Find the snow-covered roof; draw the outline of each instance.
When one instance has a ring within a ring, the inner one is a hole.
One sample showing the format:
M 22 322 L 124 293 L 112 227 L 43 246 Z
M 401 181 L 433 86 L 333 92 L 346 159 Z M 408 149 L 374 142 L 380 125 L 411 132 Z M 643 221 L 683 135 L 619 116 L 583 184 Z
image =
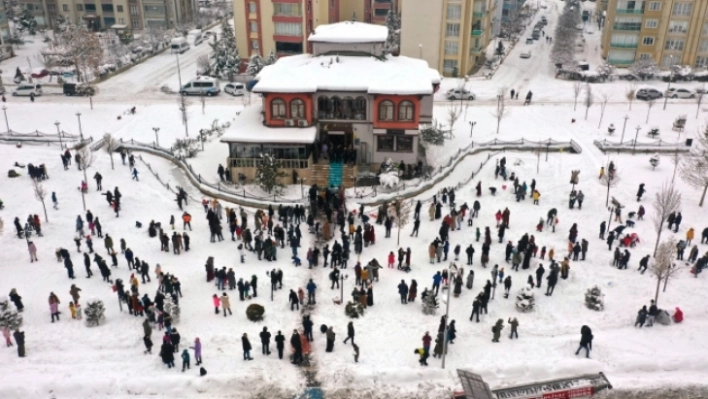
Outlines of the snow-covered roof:
M 262 106 L 251 106 L 245 108 L 231 125 L 231 128 L 220 139 L 221 142 L 248 143 L 267 143 L 290 144 L 310 144 L 314 142 L 316 134 L 316 127 L 312 126 L 308 127 L 268 127 L 263 125 Z
M 370 43 L 385 42 L 388 35 L 388 28 L 384 26 L 352 21 L 345 21 L 336 23 L 318 26 L 312 34 L 308 38 L 308 42 L 341 43 Z
M 252 91 L 260 93 L 313 93 L 319 91 L 342 91 L 365 92 L 372 94 L 411 95 L 424 95 L 433 93 L 433 84 L 440 84 L 440 74 L 429 67 L 426 61 L 408 57 L 387 55 L 384 60 L 371 56 L 315 56 L 308 54 L 303 54 L 281 58 L 275 64 L 265 67 L 256 77 L 257 82 Z

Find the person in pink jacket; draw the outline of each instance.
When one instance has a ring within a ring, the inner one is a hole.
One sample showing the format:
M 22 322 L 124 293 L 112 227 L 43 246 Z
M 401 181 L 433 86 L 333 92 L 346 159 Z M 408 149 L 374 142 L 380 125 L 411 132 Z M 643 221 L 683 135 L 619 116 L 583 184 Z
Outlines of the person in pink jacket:
M 213 298 L 213 304 L 215 308 L 215 314 L 219 315 L 219 308 L 221 304 L 221 302 L 220 297 L 216 294 L 214 294 L 212 300 Z
M 31 262 L 38 261 L 37 256 L 37 249 L 33 241 L 29 241 L 28 244 L 28 250 L 31 258 Z
M 60 302 L 57 296 L 52 292 L 51 291 L 49 298 L 49 303 L 51 315 L 51 322 L 54 323 L 55 319 L 55 317 L 58 322 L 59 320 L 59 315 L 60 313 L 58 308 L 60 303 Z

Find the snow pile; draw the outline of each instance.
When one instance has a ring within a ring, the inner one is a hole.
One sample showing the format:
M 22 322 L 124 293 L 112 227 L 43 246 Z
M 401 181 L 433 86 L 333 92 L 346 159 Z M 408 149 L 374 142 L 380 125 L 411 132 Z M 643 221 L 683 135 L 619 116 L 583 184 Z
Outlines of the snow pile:
M 593 288 L 587 290 L 585 297 L 585 303 L 586 307 L 593 310 L 600 311 L 604 310 L 604 296 L 598 286 L 594 286 Z
M 535 306 L 535 294 L 533 290 L 528 287 L 524 287 L 518 292 L 516 299 L 516 306 L 520 311 L 525 312 L 529 312 L 534 310 Z
M 345 21 L 336 23 L 318 26 L 315 30 L 308 38 L 308 42 L 317 43 L 381 43 L 385 42 L 388 36 L 388 28 L 384 26 L 353 21 Z

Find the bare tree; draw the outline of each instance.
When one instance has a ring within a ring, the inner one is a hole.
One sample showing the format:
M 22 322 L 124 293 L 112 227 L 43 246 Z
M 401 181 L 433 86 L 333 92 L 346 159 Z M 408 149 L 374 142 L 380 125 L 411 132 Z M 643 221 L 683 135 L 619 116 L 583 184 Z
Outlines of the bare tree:
M 447 119 L 450 130 L 449 133 L 451 138 L 455 138 L 454 131 L 454 126 L 456 122 L 457 122 L 461 115 L 462 109 L 460 105 L 453 101 L 449 105 L 447 109 Z
M 609 171 L 609 166 L 610 165 L 606 166 L 607 173 L 603 174 L 600 180 L 602 185 L 606 187 L 606 206 L 609 206 L 610 191 L 612 187 L 616 186 L 618 182 L 618 177 L 616 172 L 611 175 Z
M 497 99 L 497 105 L 496 110 L 491 113 L 496 118 L 497 122 L 497 129 L 496 133 L 499 134 L 501 121 L 508 115 L 509 111 L 506 107 L 506 102 L 504 93 L 507 89 L 503 87 L 498 90 Z
M 696 118 L 698 118 L 699 113 L 702 102 L 702 100 L 704 96 L 706 91 L 706 90 L 705 82 L 697 91 L 696 102 L 697 100 L 697 107 Z
M 200 55 L 197 59 L 197 68 L 198 74 L 210 76 L 212 74 L 211 67 L 211 62 L 208 55 L 206 54 L 202 54 L 204 55 Z
M 146 26 L 141 37 L 142 41 L 149 46 L 152 52 L 158 51 L 161 45 L 165 43 L 165 32 L 164 28 L 160 27 Z
M 45 218 L 45 222 L 49 222 L 45 203 L 45 199 L 47 196 L 47 190 L 41 185 L 37 179 L 32 179 L 33 184 L 34 188 L 34 193 L 37 200 L 41 202 L 43 207 Z
M 60 34 L 55 37 L 56 45 L 54 50 L 62 54 L 63 58 L 73 63 L 77 71 L 79 81 L 88 81 L 88 70 L 96 74 L 103 57 L 103 47 L 96 33 L 89 31 L 85 24 L 77 25 L 70 24 Z
M 600 128 L 604 115 L 605 110 L 610 97 L 608 94 L 602 93 L 600 95 L 601 116 L 598 126 L 598 130 Z
M 592 91 L 592 86 L 588 83 L 586 83 L 585 88 L 585 95 L 584 104 L 586 108 L 585 120 L 587 120 L 589 111 L 594 102 L 594 97 Z
M 400 234 L 402 229 L 409 223 L 411 218 L 413 200 L 407 200 L 402 197 L 398 197 L 395 201 L 390 207 L 393 207 L 393 212 L 395 216 L 393 223 L 397 226 L 398 230 L 397 241 L 397 245 L 400 245 Z
M 625 93 L 626 99 L 628 100 L 629 104 L 629 110 L 631 111 L 632 107 L 632 104 L 636 96 L 637 86 L 635 83 L 632 83 L 627 86 Z
M 96 159 L 93 152 L 92 152 L 88 143 L 84 143 L 82 147 L 81 147 L 76 150 L 79 156 L 79 163 L 84 175 L 84 181 L 88 186 L 87 169 L 93 165 Z M 85 193 L 83 190 L 81 190 L 82 196 L 83 209 L 86 210 Z
M 574 104 L 574 111 L 576 111 L 578 98 L 582 90 L 583 85 L 581 81 L 577 81 L 573 84 Z
M 662 185 L 661 190 L 655 194 L 655 199 L 653 203 L 654 213 L 652 217 L 653 222 L 657 236 L 654 251 L 654 255 L 656 258 L 661 235 L 663 231 L 664 222 L 670 214 L 677 211 L 681 205 L 681 194 L 676 190 L 674 186 L 666 183 Z
M 674 264 L 677 251 L 677 243 L 673 237 L 670 237 L 667 241 L 663 242 L 659 245 L 654 257 L 654 262 L 649 270 L 657 280 L 654 301 L 657 306 L 662 279 L 664 282 L 664 292 L 666 288 L 669 278 L 675 277 L 681 269 L 681 267 Z
M 109 133 L 104 133 L 104 142 L 103 149 L 110 155 L 112 171 L 114 168 L 114 164 L 113 155 L 116 150 L 120 147 L 121 143 L 117 140 Z
M 648 125 L 649 115 L 650 117 L 650 112 L 652 108 L 655 104 L 656 103 L 656 99 L 651 99 L 646 102 L 647 106 L 647 116 L 645 124 L 646 122 Z
M 693 156 L 687 156 L 683 158 L 680 169 L 683 180 L 690 185 L 697 189 L 702 189 L 702 193 L 699 205 L 702 208 L 708 189 L 708 125 L 704 135 L 698 135 L 697 140 L 697 150 Z

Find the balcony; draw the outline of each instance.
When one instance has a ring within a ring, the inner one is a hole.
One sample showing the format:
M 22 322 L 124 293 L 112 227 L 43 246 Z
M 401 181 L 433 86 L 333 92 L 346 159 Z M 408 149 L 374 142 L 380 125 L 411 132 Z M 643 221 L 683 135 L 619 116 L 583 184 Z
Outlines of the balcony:
M 632 60 L 620 59 L 616 59 L 608 58 L 608 63 L 612 65 L 629 65 L 633 64 L 634 61 Z
M 483 48 L 481 46 L 471 47 L 470 52 L 472 54 L 477 54 L 482 52 Z
M 472 34 L 470 34 L 474 37 L 478 37 L 483 35 L 484 34 L 484 30 L 482 29 L 474 29 L 473 31 L 472 29 Z
M 638 44 L 639 43 L 610 43 L 610 45 L 611 47 L 620 48 L 630 49 L 637 48 Z
M 642 14 L 644 13 L 644 9 L 625 9 L 617 8 L 616 10 L 616 14 Z
M 480 19 L 484 17 L 485 13 L 486 12 L 480 11 L 481 12 L 476 11 L 474 12 L 473 13 L 473 18 Z
M 641 29 L 641 24 L 616 24 L 614 25 L 613 26 L 613 30 L 628 31 L 640 31 Z

